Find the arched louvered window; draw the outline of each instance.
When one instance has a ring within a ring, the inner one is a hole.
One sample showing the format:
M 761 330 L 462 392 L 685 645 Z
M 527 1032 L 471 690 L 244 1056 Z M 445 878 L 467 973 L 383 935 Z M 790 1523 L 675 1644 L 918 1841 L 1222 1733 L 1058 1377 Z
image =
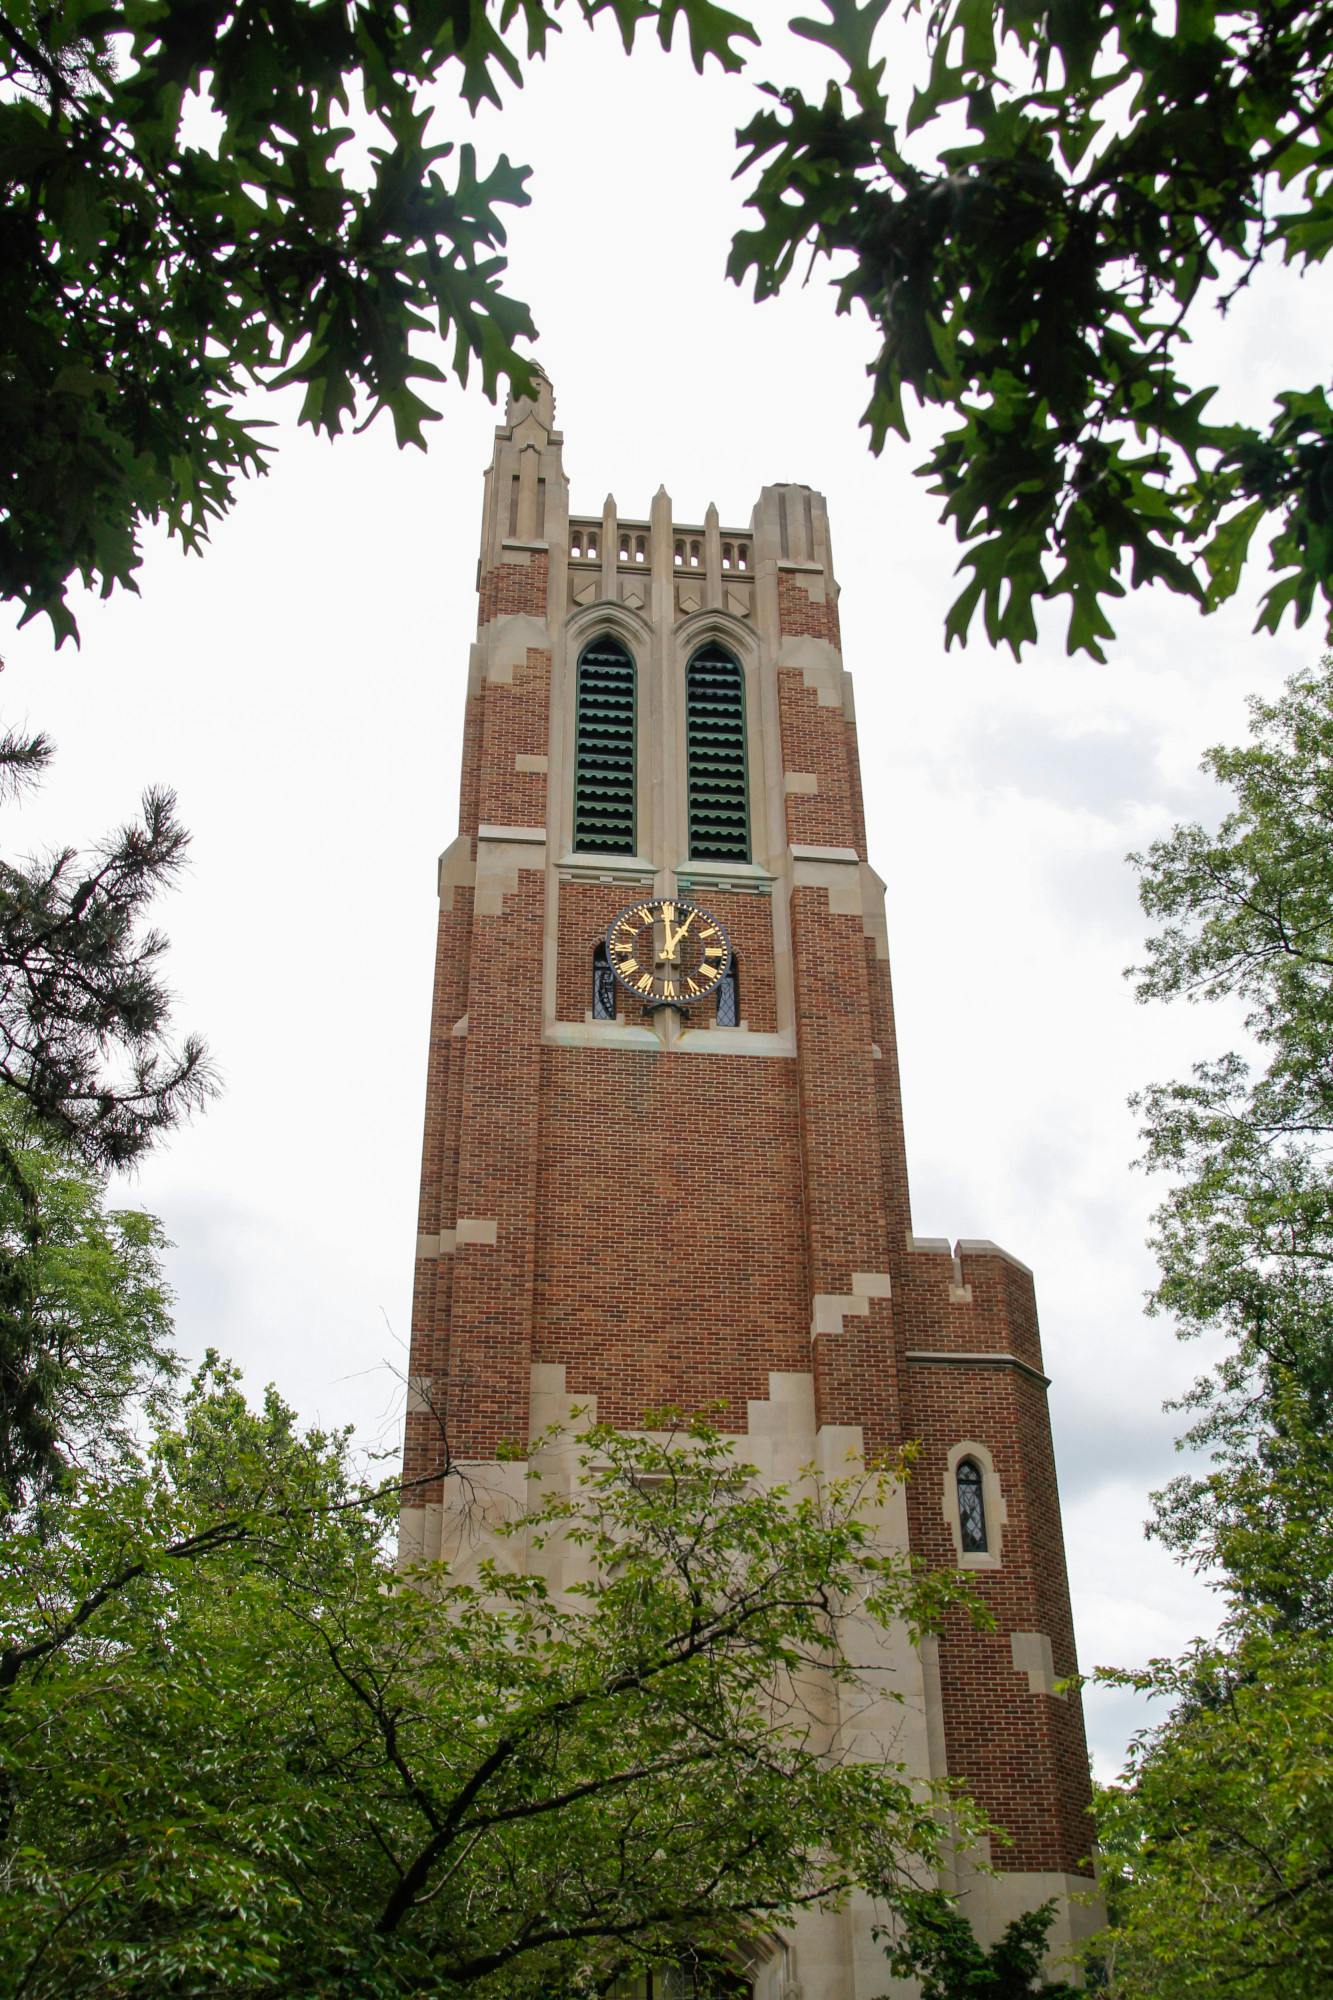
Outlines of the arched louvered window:
M 727 972 L 718 988 L 716 1002 L 716 1021 L 719 1026 L 740 1026 L 739 965 L 737 954 L 733 950 Z
M 962 1553 L 967 1554 L 986 1553 L 988 1544 L 981 1469 L 972 1458 L 963 1458 L 956 1467 L 956 1481 Z
M 750 857 L 743 671 L 737 660 L 719 646 L 706 645 L 690 659 L 686 675 L 689 847 L 691 858 L 749 861 Z
M 616 979 L 609 962 L 605 941 L 601 940 L 595 947 L 592 964 L 592 1017 L 596 1020 L 615 1020 L 617 1012 Z
M 609 853 L 635 852 L 635 752 L 636 718 L 634 662 L 623 645 L 608 637 L 592 641 L 580 656 L 577 672 L 574 813 L 574 848 Z

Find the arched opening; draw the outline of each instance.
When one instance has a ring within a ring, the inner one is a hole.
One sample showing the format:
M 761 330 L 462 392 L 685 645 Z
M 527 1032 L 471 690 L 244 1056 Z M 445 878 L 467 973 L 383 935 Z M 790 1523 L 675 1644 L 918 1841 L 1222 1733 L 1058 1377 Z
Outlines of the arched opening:
M 738 661 L 720 645 L 708 642 L 693 655 L 686 669 L 686 714 L 689 851 L 692 858 L 749 861 L 748 785 L 743 671 Z
M 611 853 L 634 853 L 636 837 L 635 801 L 636 676 L 634 662 L 625 647 L 612 637 L 601 637 L 586 645 L 577 666 L 576 696 L 573 842 L 577 850 Z

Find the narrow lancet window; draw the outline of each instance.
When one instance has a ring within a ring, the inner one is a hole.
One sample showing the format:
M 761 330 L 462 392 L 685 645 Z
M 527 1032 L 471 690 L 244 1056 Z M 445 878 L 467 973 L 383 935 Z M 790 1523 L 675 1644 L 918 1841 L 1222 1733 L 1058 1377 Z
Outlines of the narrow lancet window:
M 617 1012 L 616 979 L 609 962 L 605 941 L 599 941 L 593 953 L 592 1016 L 594 1020 L 615 1020 Z
M 716 1020 L 718 1026 L 736 1027 L 740 1025 L 739 967 L 737 954 L 733 951 L 727 973 L 719 984 L 716 1003 Z
M 967 1554 L 986 1553 L 988 1546 L 981 1470 L 973 1459 L 965 1458 L 957 1466 L 956 1479 L 962 1553 Z
M 577 675 L 573 846 L 579 850 L 610 853 L 635 852 L 635 666 L 627 650 L 614 639 L 603 638 L 590 643 L 579 658 Z
M 689 842 L 691 858 L 749 861 L 750 851 L 743 671 L 737 661 L 720 646 L 707 645 L 689 661 L 686 678 Z

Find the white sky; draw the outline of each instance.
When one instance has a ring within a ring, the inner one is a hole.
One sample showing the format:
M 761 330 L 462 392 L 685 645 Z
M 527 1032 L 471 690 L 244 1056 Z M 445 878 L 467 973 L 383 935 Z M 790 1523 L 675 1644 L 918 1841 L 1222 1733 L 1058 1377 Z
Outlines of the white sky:
M 1175 1420 L 1159 1410 L 1201 1358 L 1141 1312 L 1153 1268 L 1142 1243 L 1152 1190 L 1129 1166 L 1137 1145 L 1127 1094 L 1227 1045 L 1229 1024 L 1204 1012 L 1138 1008 L 1121 973 L 1143 938 L 1127 850 L 1218 804 L 1196 768 L 1204 745 L 1243 734 L 1245 701 L 1319 655 L 1319 631 L 1252 639 L 1253 598 L 1208 622 L 1163 592 L 1125 606 L 1108 666 L 1065 660 L 1062 615 L 1021 666 L 974 643 L 946 657 L 941 638 L 957 551 L 912 472 L 928 434 L 872 460 L 857 429 L 872 338 L 865 322 L 835 318 L 824 283 L 758 308 L 721 276 L 740 206 L 730 134 L 754 106 L 753 81 L 696 78 L 683 51 L 623 58 L 613 33 L 570 30 L 504 113 L 478 119 L 478 146 L 534 165 L 534 205 L 512 227 L 512 289 L 532 305 L 556 394 L 575 511 L 597 512 L 609 488 L 626 514 L 644 514 L 660 481 L 689 521 L 716 499 L 725 525 L 745 524 L 762 482 L 803 480 L 829 496 L 847 663 L 856 678 L 872 863 L 886 877 L 916 1228 L 923 1234 L 992 1237 L 1036 1268 L 1082 1665 L 1129 1662 L 1180 1647 L 1215 1616 L 1210 1596 L 1141 1537 L 1148 1490 L 1172 1473 Z M 452 838 L 483 470 L 497 413 L 476 392 L 451 390 L 428 456 L 396 453 L 387 424 L 333 446 L 296 431 L 291 400 L 272 407 L 282 444 L 272 475 L 248 487 L 201 562 L 155 539 L 142 572 L 143 596 L 77 606 L 84 644 L 53 654 L 45 626 L 2 627 L 4 720 L 49 731 L 60 754 L 41 796 L 10 813 L 9 850 L 88 840 L 129 814 L 146 783 L 174 784 L 194 840 L 191 872 L 163 909 L 180 1024 L 206 1033 L 226 1082 L 221 1100 L 149 1160 L 127 1196 L 165 1219 L 184 1351 L 217 1345 L 314 1417 L 396 1448 L 407 1329 L 439 850 Z M 1273 388 L 1321 379 L 1330 290 L 1268 273 L 1199 342 L 1197 364 L 1232 413 L 1262 415 Z M 1113 1773 L 1137 1712 L 1129 1697 L 1089 1691 L 1088 1722 L 1102 1775 Z M 776 35 L 767 74 L 813 77 L 813 53 Z

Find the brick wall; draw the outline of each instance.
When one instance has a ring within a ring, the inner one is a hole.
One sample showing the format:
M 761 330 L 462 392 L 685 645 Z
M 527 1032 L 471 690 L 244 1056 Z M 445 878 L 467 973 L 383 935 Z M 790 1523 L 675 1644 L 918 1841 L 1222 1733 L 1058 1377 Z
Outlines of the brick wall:
M 840 648 L 840 632 L 837 608 L 835 601 L 817 602 L 806 587 L 791 573 L 779 570 L 777 580 L 779 619 L 782 634 L 792 636 L 812 636 L 827 640 L 836 648 Z
M 847 731 L 841 707 L 821 703 L 819 691 L 806 686 L 800 670 L 786 669 L 778 671 L 779 707 L 784 772 L 815 778 L 816 790 L 786 792 L 787 839 L 798 844 L 855 847 L 858 854 L 863 852 L 864 836 L 849 770 Z
M 547 772 L 532 769 L 528 760 L 546 757 L 549 736 L 550 652 L 529 647 L 523 663 L 514 667 L 511 680 L 490 680 L 483 685 L 481 728 L 482 744 L 479 783 L 479 819 L 492 823 L 526 827 L 545 826 L 547 805 Z
M 500 563 L 484 574 L 479 581 L 479 629 L 498 616 L 517 614 L 545 617 L 547 612 L 549 572 L 549 558 L 546 552 L 533 550 L 526 561 Z
M 809 1305 L 800 1216 L 802 1198 L 796 1081 L 791 1062 L 735 1056 L 700 1057 L 668 1052 L 547 1048 L 542 1065 L 542 1129 L 534 1360 L 565 1363 L 570 1394 L 598 1396 L 598 1417 L 633 1427 L 650 1408 L 674 1403 L 695 1411 L 721 1399 L 717 1422 L 727 1430 L 746 1429 L 746 1399 L 769 1397 L 768 1370 L 809 1367 Z
M 1032 1373 L 1012 1365 L 905 1361 L 905 1426 L 921 1446 L 908 1493 L 913 1546 L 931 1567 L 949 1566 L 957 1559 L 944 1504 L 949 1451 L 966 1440 L 990 1452 L 1008 1520 L 987 1522 L 992 1549 L 999 1543 L 1000 1567 L 970 1571 L 970 1579 L 997 1621 L 994 1633 L 976 1633 L 962 1616 L 952 1617 L 939 1647 L 948 1765 L 1010 1837 L 993 1857 L 1001 1869 L 1089 1871 L 1090 1793 L 1079 1695 L 1033 1691 L 1026 1673 L 1014 1666 L 1012 1634 L 1041 1634 L 1050 1640 L 1055 1676 L 1071 1676 L 1076 1665 L 1056 1478 L 1044 1388 Z M 960 1286 L 949 1256 L 914 1253 L 898 1294 L 900 1351 L 1011 1355 L 1039 1372 L 1042 1358 L 1032 1283 L 1027 1273 L 999 1253 L 963 1256 Z

